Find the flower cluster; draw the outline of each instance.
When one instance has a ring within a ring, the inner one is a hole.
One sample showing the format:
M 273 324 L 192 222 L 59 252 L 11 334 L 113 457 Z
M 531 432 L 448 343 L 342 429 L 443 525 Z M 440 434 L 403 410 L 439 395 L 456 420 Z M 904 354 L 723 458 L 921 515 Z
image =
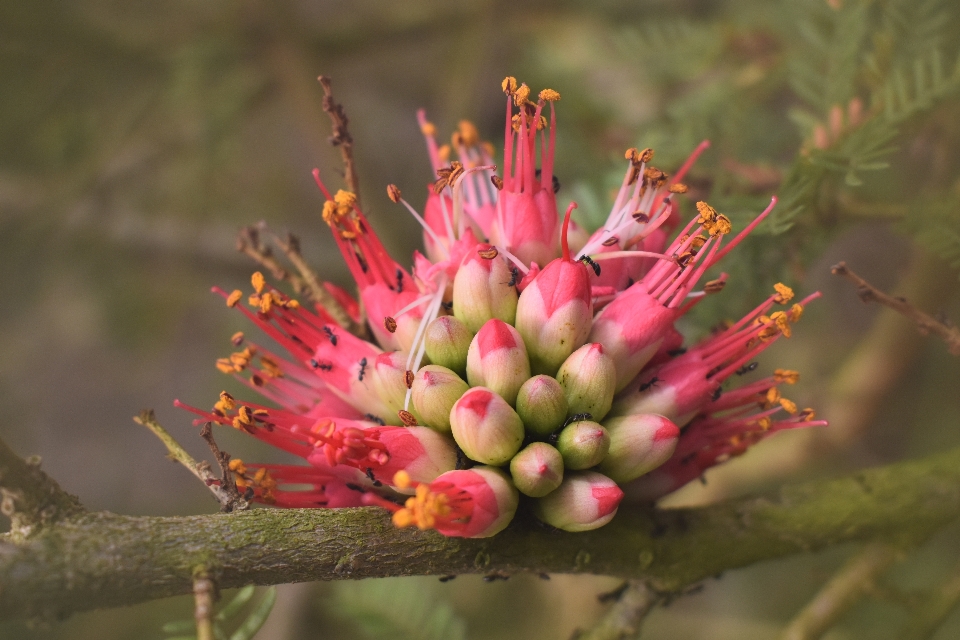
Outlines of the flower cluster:
M 605 225 L 591 235 L 570 220 L 574 203 L 558 216 L 553 168 L 558 93 L 547 88 L 532 101 L 529 87 L 507 77 L 503 173 L 492 163 L 492 151 L 469 122 L 461 122 L 449 145 L 437 145 L 434 126 L 418 114 L 437 181 L 430 187 L 423 215 L 406 202 L 396 185 L 386 188 L 389 199 L 404 206 L 423 225 L 426 256 L 415 251 L 410 272 L 390 257 L 349 191 L 330 192 L 313 172 L 326 199 L 322 214 L 358 286 L 359 301 L 329 283 L 326 288 L 360 327 L 364 308 L 372 341 L 349 333 L 320 304 L 309 310 L 253 274 L 253 294 L 215 290 L 288 353 L 283 356 L 235 334 L 236 352 L 216 364 L 277 406 L 242 403 L 224 392 L 211 411 L 185 407 L 207 420 L 239 429 L 307 461 L 306 465 L 256 465 L 233 461 L 237 485 L 250 498 L 284 507 L 379 505 L 392 511 L 394 523 L 464 537 L 491 536 L 510 524 L 523 493 L 542 522 L 570 532 L 599 528 L 614 517 L 628 482 L 644 497 L 658 499 L 780 429 L 826 424 L 780 395 L 780 385 L 795 383 L 797 373 L 779 369 L 771 376 L 724 393 L 727 378 L 756 368 L 755 357 L 781 337 L 788 337 L 811 297 L 791 305 L 793 292 L 783 284 L 751 313 L 687 349 L 674 323 L 702 299 L 723 289 L 726 275 L 701 284 L 703 277 L 769 213 L 776 201 L 735 236 L 729 219 L 704 202 L 696 203 L 697 215 L 682 228 L 677 200 L 688 188 L 680 181 L 707 144 L 702 144 L 672 177 L 652 165 L 653 150 L 628 149 L 626 173 Z

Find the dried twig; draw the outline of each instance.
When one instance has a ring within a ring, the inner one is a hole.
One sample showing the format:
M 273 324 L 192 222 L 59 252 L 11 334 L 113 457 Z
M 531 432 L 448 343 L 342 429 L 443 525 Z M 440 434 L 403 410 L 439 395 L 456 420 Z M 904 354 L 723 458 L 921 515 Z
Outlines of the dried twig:
M 324 94 L 322 105 L 323 110 L 329 115 L 332 123 L 332 134 L 329 138 L 330 143 L 336 147 L 340 147 L 344 165 L 344 179 L 349 190 L 357 196 L 357 206 L 359 207 L 360 200 L 359 185 L 354 163 L 352 150 L 353 140 L 348 129 L 349 120 L 341 104 L 335 101 L 332 92 L 330 78 L 320 75 L 318 80 L 323 88 Z
M 229 462 L 229 455 L 220 453 L 219 449 L 215 449 L 223 474 L 220 479 L 215 475 L 206 461 L 199 463 L 157 422 L 153 410 L 144 410 L 133 420 L 152 431 L 166 447 L 171 458 L 184 466 L 196 477 L 204 483 L 221 505 L 221 510 L 227 512 L 249 509 L 249 504 L 238 492 L 232 478 L 232 473 L 224 466 L 227 462 L 221 462 L 220 456 L 226 456 L 226 461 Z
M 573 638 L 577 640 L 624 640 L 638 637 L 643 620 L 656 605 L 664 600 L 664 596 L 654 590 L 642 580 L 628 580 L 617 589 L 609 593 L 602 594 L 598 597 L 601 602 L 616 601 L 594 627 L 587 631 L 576 631 Z
M 780 636 L 780 640 L 815 640 L 821 637 L 852 607 L 866 594 L 870 591 L 876 578 L 888 569 L 901 556 L 897 549 L 885 544 L 873 543 L 868 545 L 848 561 L 807 605 L 792 620 Z
M 305 290 L 305 283 L 296 275 L 290 273 L 280 265 L 273 255 L 271 249 L 260 242 L 260 227 L 265 225 L 243 227 L 238 234 L 236 246 L 238 251 L 244 253 L 269 271 L 274 278 L 290 282 L 295 292 L 299 294 Z
M 855 283 L 859 297 L 865 302 L 873 301 L 891 308 L 912 320 L 916 325 L 921 334 L 933 333 L 945 341 L 951 354 L 960 356 L 960 329 L 950 325 L 916 309 L 904 299 L 891 296 L 877 289 L 850 269 L 845 262 L 841 262 L 831 268 L 832 274 L 843 276 Z
M 213 580 L 205 569 L 199 568 L 194 572 L 193 587 L 195 606 L 195 617 L 197 632 L 197 640 L 214 640 L 213 609 L 217 594 L 216 586 Z
M 322 306 L 327 313 L 342 327 L 351 333 L 359 337 L 365 338 L 369 337 L 369 333 L 365 325 L 354 321 L 346 310 L 327 289 L 321 279 L 305 260 L 301 254 L 299 239 L 289 232 L 284 240 L 275 234 L 271 234 L 272 240 L 286 256 L 299 272 L 305 291 L 314 302 Z

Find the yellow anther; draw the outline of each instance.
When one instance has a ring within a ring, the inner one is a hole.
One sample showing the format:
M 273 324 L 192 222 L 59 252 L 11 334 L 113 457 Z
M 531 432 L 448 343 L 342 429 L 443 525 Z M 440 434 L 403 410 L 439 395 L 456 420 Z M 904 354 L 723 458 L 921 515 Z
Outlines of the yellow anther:
M 219 396 L 220 400 L 217 404 L 222 407 L 226 410 L 231 410 L 235 408 L 236 404 L 235 400 L 232 395 L 225 391 L 222 391 Z
M 504 184 L 503 179 L 496 175 L 491 175 L 491 181 L 494 186 L 498 191 L 503 189 Z
M 688 189 L 687 185 L 680 183 L 676 183 L 667 188 L 670 193 L 680 194 L 687 193 Z
M 251 294 L 248 298 L 248 304 L 253 307 L 259 307 L 261 300 L 261 296 L 258 294 Z
M 480 145 L 485 154 L 490 157 L 494 157 L 495 149 L 493 144 L 487 141 L 483 141 Z
M 284 303 L 284 306 L 291 309 L 297 309 L 300 307 L 300 303 L 296 300 L 294 299 L 290 299 Z
M 239 474 L 245 474 L 247 470 L 245 465 L 241 458 L 232 458 L 228 464 L 228 468 L 232 471 Z
M 725 287 L 726 281 L 718 279 L 709 281 L 704 285 L 704 292 L 708 294 L 718 293 Z
M 772 425 L 772 420 L 768 417 L 764 417 L 757 421 L 758 426 L 764 431 L 769 430 Z
M 343 190 L 338 190 L 334 197 L 334 200 L 338 206 L 339 212 L 342 215 L 348 212 L 355 204 L 357 199 L 355 194 L 351 192 Z
M 629 148 L 625 151 L 624 158 L 634 163 L 639 163 L 639 151 L 635 148 Z
M 811 408 L 806 408 L 799 412 L 798 417 L 805 421 L 812 421 L 815 417 L 815 411 Z
M 638 153 L 638 161 L 642 163 L 649 163 L 654 156 L 655 151 L 651 148 L 645 148 Z
M 538 96 L 540 100 L 551 102 L 559 101 L 561 96 L 557 91 L 550 89 L 544 89 L 539 92 Z
M 691 240 L 690 248 L 695 251 L 700 249 L 706 242 L 708 238 L 698 235 Z
M 435 126 L 432 122 L 426 121 L 421 126 L 421 131 L 424 136 L 432 137 L 435 136 L 436 130 Z
M 280 378 L 284 375 L 279 365 L 272 359 L 265 356 L 261 356 L 260 361 L 261 367 L 267 375 L 276 378 Z
M 771 319 L 775 324 L 778 330 L 787 338 L 791 338 L 791 333 L 790 322 L 787 314 L 781 311 L 771 313 Z
M 461 144 L 470 147 L 476 146 L 480 141 L 479 133 L 475 125 L 471 122 L 467 120 L 461 120 L 458 125 L 458 131 L 460 135 Z
M 226 374 L 230 374 L 235 372 L 235 368 L 229 359 L 225 358 L 221 358 L 216 361 L 216 366 L 219 371 Z
M 322 212 L 322 219 L 330 226 L 335 225 L 338 220 L 337 211 L 337 206 L 335 202 L 328 199 L 324 204 Z
M 713 222 L 718 215 L 717 210 L 704 201 L 697 201 L 696 206 L 699 213 L 698 223 L 703 224 L 707 222 Z
M 794 296 L 793 290 L 789 287 L 781 283 L 776 283 L 774 287 L 776 294 L 773 301 L 778 304 L 785 304 L 791 300 Z
M 728 217 L 720 213 L 717 217 L 715 224 L 716 224 L 716 232 L 719 234 L 729 234 L 732 230 L 732 224 Z
M 267 292 L 262 295 L 260 299 L 259 308 L 260 312 L 265 314 L 270 311 L 274 302 L 274 296 L 269 292 Z
M 523 107 L 527 101 L 531 92 L 529 87 L 524 83 L 514 90 L 513 97 L 515 105 L 519 107 Z
M 392 202 L 397 203 L 401 200 L 401 192 L 399 188 L 393 184 L 387 185 L 387 194 L 389 198 Z
M 404 470 L 400 470 L 395 473 L 393 479 L 393 483 L 397 488 L 401 489 L 405 489 L 411 486 L 411 480 L 409 474 Z
M 503 92 L 507 95 L 512 95 L 517 89 L 517 81 L 515 77 L 507 76 L 502 82 L 501 87 Z
M 547 128 L 548 122 L 545 116 L 541 115 L 536 123 L 536 129 L 539 131 L 543 130 Z
M 242 297 L 243 294 L 241 290 L 235 290 L 226 298 L 226 305 L 229 307 L 235 307 Z
M 788 314 L 789 318 L 791 322 L 796 322 L 802 317 L 804 308 L 801 304 L 795 303 L 791 308 Z
M 264 277 L 262 273 L 257 271 L 252 274 L 251 279 L 251 283 L 254 289 L 258 294 L 262 292 L 265 286 L 266 282 Z
M 238 409 L 237 417 L 241 423 L 246 424 L 253 424 L 253 414 L 251 409 L 247 406 L 241 405 Z
M 245 336 L 243 332 L 239 331 L 231 335 L 231 343 L 235 346 L 239 347 L 243 342 Z
M 351 240 L 356 238 L 358 234 L 356 232 L 347 230 L 343 230 L 339 233 L 341 237 L 346 240 Z
M 790 414 L 795 415 L 799 412 L 796 404 L 788 399 L 784 398 L 780 398 L 779 401 L 780 406 Z
M 797 371 L 786 369 L 776 369 L 773 374 L 774 380 L 778 383 L 795 384 L 799 379 L 800 375 Z
M 438 159 L 442 162 L 447 162 L 450 156 L 451 150 L 450 145 L 443 145 L 438 148 Z

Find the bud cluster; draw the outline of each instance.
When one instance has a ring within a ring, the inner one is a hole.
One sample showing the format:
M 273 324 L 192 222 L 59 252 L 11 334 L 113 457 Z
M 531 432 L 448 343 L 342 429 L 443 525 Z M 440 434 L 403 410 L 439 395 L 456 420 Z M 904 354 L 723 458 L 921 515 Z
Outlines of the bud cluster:
M 744 318 L 685 350 L 676 321 L 704 296 L 722 291 L 726 275 L 699 286 L 700 279 L 769 213 L 773 205 L 733 238 L 731 221 L 704 202 L 696 203 L 697 215 L 680 231 L 676 197 L 687 191 L 679 180 L 705 145 L 672 177 L 651 165 L 653 150 L 627 150 L 627 172 L 606 224 L 591 236 L 571 222 L 572 203 L 560 223 L 554 195 L 559 186 L 552 175 L 558 93 L 546 88 L 533 103 L 530 88 L 509 77 L 503 82 L 507 108 L 502 178 L 474 127 L 463 121 L 450 142 L 459 159 L 448 163 L 452 147 L 436 145 L 435 127 L 419 115 L 436 176 L 422 217 L 390 186 L 389 199 L 408 208 L 424 227 L 427 257 L 416 252 L 411 273 L 392 261 L 349 192 L 331 196 L 314 172 L 327 199 L 323 215 L 358 285 L 376 345 L 351 334 L 319 305 L 315 314 L 267 285 L 256 273 L 248 309 L 240 293 L 217 292 L 291 354 L 285 360 L 254 343 L 218 362 L 218 368 L 240 379 L 282 408 L 241 403 L 225 393 L 210 412 L 186 406 L 206 420 L 239 429 L 305 460 L 309 466 L 261 465 L 256 472 L 238 472 L 238 486 L 252 498 L 285 507 L 379 505 L 393 512 L 393 523 L 464 537 L 494 536 L 511 522 L 521 501 L 544 523 L 572 533 L 598 528 L 614 518 L 629 482 L 644 497 L 656 500 L 778 430 L 824 424 L 780 395 L 779 386 L 796 382 L 797 373 L 778 369 L 773 375 L 724 392 L 728 378 L 755 370 L 754 358 L 780 337 L 787 338 L 810 298 L 788 307 L 794 293 L 784 285 Z M 344 291 L 327 289 L 356 324 L 361 306 Z

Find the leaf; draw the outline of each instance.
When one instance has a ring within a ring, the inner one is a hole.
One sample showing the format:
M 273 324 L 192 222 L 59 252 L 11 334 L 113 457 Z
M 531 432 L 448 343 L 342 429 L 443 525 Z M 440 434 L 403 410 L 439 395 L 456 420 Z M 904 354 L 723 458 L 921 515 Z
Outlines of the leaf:
M 266 621 L 275 604 L 277 595 L 276 587 L 269 587 L 265 593 L 263 598 L 237 630 L 230 636 L 230 640 L 250 640 L 261 628 Z
M 371 580 L 356 583 L 341 583 L 337 585 L 335 613 L 350 617 L 368 638 L 398 640 L 464 640 L 466 633 L 465 623 L 456 614 L 449 603 L 441 599 L 434 585 L 435 580 L 420 579 L 417 588 L 411 588 L 411 581 L 418 580 L 414 578 Z

